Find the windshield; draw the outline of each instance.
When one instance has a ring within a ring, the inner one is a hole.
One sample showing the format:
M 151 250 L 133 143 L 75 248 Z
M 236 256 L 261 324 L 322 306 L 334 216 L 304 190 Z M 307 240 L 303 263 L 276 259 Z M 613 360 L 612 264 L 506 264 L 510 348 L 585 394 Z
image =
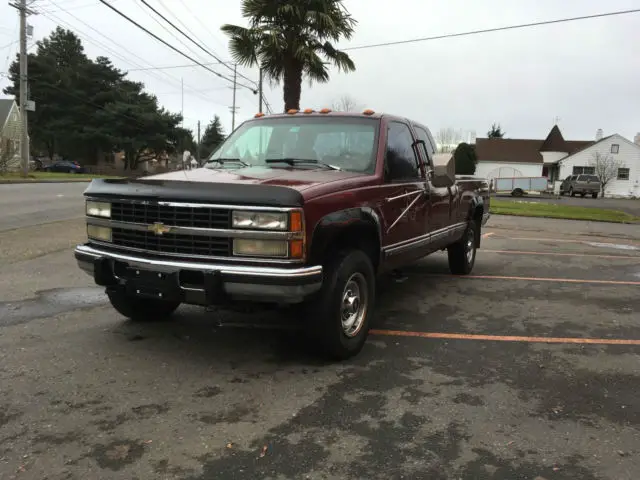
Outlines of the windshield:
M 597 176 L 593 175 L 583 175 L 580 180 L 586 182 L 598 182 L 599 180 Z
M 298 168 L 306 168 L 313 167 L 313 163 L 320 163 L 348 171 L 366 173 L 374 173 L 379 120 L 368 118 L 328 116 L 324 117 L 295 115 L 290 118 L 268 118 L 245 122 L 208 158 L 207 167 L 212 168 L 220 163 L 232 165 L 235 169 L 243 164 L 276 168 L 288 167 L 294 165 Z M 273 161 L 285 159 L 290 163 L 281 163 Z

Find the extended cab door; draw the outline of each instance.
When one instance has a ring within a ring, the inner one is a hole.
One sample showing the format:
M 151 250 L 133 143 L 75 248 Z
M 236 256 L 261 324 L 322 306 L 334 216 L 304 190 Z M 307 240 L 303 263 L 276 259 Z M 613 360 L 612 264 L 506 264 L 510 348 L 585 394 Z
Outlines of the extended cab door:
M 435 147 L 432 143 L 432 140 L 425 129 L 418 125 L 414 125 L 414 129 L 417 137 L 421 141 L 418 146 L 418 150 L 423 159 L 425 171 L 427 175 L 427 183 L 429 194 L 429 210 L 426 218 L 427 220 L 426 229 L 431 235 L 430 243 L 433 250 L 440 248 L 448 244 L 448 228 L 458 221 L 452 216 L 453 209 L 460 206 L 452 204 L 456 198 L 457 186 L 446 188 L 438 188 L 433 186 L 429 179 L 430 177 L 429 172 L 433 171 L 433 165 L 432 160 L 435 153 Z
M 381 211 L 383 219 L 383 249 L 387 265 L 393 267 L 424 256 L 423 245 L 419 242 L 426 234 L 425 226 L 429 208 L 428 194 L 425 176 L 420 166 L 415 147 L 415 139 L 408 124 L 394 120 L 387 124 L 387 139 L 384 163 L 384 185 L 382 186 Z

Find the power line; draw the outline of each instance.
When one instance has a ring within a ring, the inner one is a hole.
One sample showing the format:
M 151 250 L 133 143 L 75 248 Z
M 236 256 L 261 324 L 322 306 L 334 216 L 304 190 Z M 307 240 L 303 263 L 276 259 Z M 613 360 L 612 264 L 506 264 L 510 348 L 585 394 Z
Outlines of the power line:
M 457 33 L 426 37 L 397 41 L 393 41 L 381 43 L 364 45 L 344 48 L 343 51 L 349 51 L 367 49 L 388 46 L 428 41 L 433 40 L 457 37 L 486 33 L 526 28 L 545 25 L 554 24 L 605 17 L 635 13 L 639 13 L 640 9 L 629 10 L 610 12 L 599 14 L 581 16 L 557 19 L 530 23 L 507 26 Z
M 106 6 L 145 32 L 177 53 L 183 56 L 189 60 L 202 67 L 219 77 L 231 82 L 234 82 L 227 77 L 211 69 L 175 47 L 159 37 L 114 7 L 108 2 L 105 0 L 97 0 Z M 256 90 L 246 85 L 238 83 L 238 85 L 248 89 L 256 93 Z
M 166 22 L 177 31 L 180 33 L 192 43 L 209 55 L 221 64 L 226 66 L 217 56 L 197 42 L 186 33 L 178 27 L 152 6 L 145 0 L 139 0 L 143 4 Z M 231 67 L 227 66 L 229 68 L 234 71 L 234 75 L 237 75 L 255 84 L 256 82 L 238 73 Z
M 130 59 L 125 58 L 115 50 L 104 43 L 79 30 L 68 22 L 64 21 L 54 14 L 42 14 L 56 23 L 65 25 L 73 31 L 79 36 L 85 38 L 85 40 L 107 50 L 115 57 L 127 63 L 134 65 L 141 66 L 141 64 Z M 162 82 L 180 86 L 182 88 L 180 80 L 164 72 L 157 73 L 153 72 L 148 73 Z M 218 105 L 223 105 L 219 102 L 214 101 L 200 93 L 191 87 L 187 85 L 186 90 L 191 92 L 205 101 Z M 115 45 L 125 50 L 127 49 L 111 38 L 103 34 L 98 30 L 94 31 Z M 85 22 L 67 10 L 61 9 L 66 13 L 87 27 L 92 28 L 89 24 Z M 144 62 L 144 59 L 130 52 L 135 57 Z M 161 77 L 160 73 L 167 78 L 169 82 Z
M 183 68 L 191 68 L 199 65 L 196 64 L 183 64 L 181 65 L 159 66 L 144 67 L 144 68 L 131 69 L 128 71 L 135 71 L 156 70 L 163 70 Z M 229 64 L 233 64 L 230 62 L 215 62 L 211 63 L 205 63 L 202 65 L 210 66 L 229 63 Z

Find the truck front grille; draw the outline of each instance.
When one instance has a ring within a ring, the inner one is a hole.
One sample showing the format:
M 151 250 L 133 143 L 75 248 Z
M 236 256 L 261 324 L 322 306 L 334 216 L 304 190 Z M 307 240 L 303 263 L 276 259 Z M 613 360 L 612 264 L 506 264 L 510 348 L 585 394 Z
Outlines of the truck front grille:
M 168 233 L 161 235 L 157 235 L 152 232 L 141 231 L 118 228 L 112 228 L 112 244 L 119 246 L 145 250 L 162 253 L 175 254 L 207 256 L 230 256 L 231 250 L 231 239 L 227 238 L 198 236 Z
M 206 228 L 229 229 L 231 224 L 231 213 L 230 209 L 202 207 L 176 206 L 120 202 L 114 201 L 111 206 L 111 217 L 113 221 L 147 224 L 152 224 L 157 222 L 172 226 Z

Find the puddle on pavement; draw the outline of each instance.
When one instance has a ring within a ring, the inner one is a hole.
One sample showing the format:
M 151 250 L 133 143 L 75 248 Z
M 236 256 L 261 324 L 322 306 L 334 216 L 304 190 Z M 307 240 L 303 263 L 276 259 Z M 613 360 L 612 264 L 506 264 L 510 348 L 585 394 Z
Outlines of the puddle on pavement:
M 634 245 L 624 244 L 603 243 L 595 242 L 586 242 L 588 245 L 596 247 L 607 248 L 611 248 L 623 250 L 640 250 L 640 247 Z
M 103 288 L 97 287 L 85 287 L 81 288 L 55 289 L 37 292 L 34 298 L 18 301 L 0 302 L 0 327 L 24 323 L 34 319 L 52 316 L 78 309 L 101 305 L 108 301 Z

